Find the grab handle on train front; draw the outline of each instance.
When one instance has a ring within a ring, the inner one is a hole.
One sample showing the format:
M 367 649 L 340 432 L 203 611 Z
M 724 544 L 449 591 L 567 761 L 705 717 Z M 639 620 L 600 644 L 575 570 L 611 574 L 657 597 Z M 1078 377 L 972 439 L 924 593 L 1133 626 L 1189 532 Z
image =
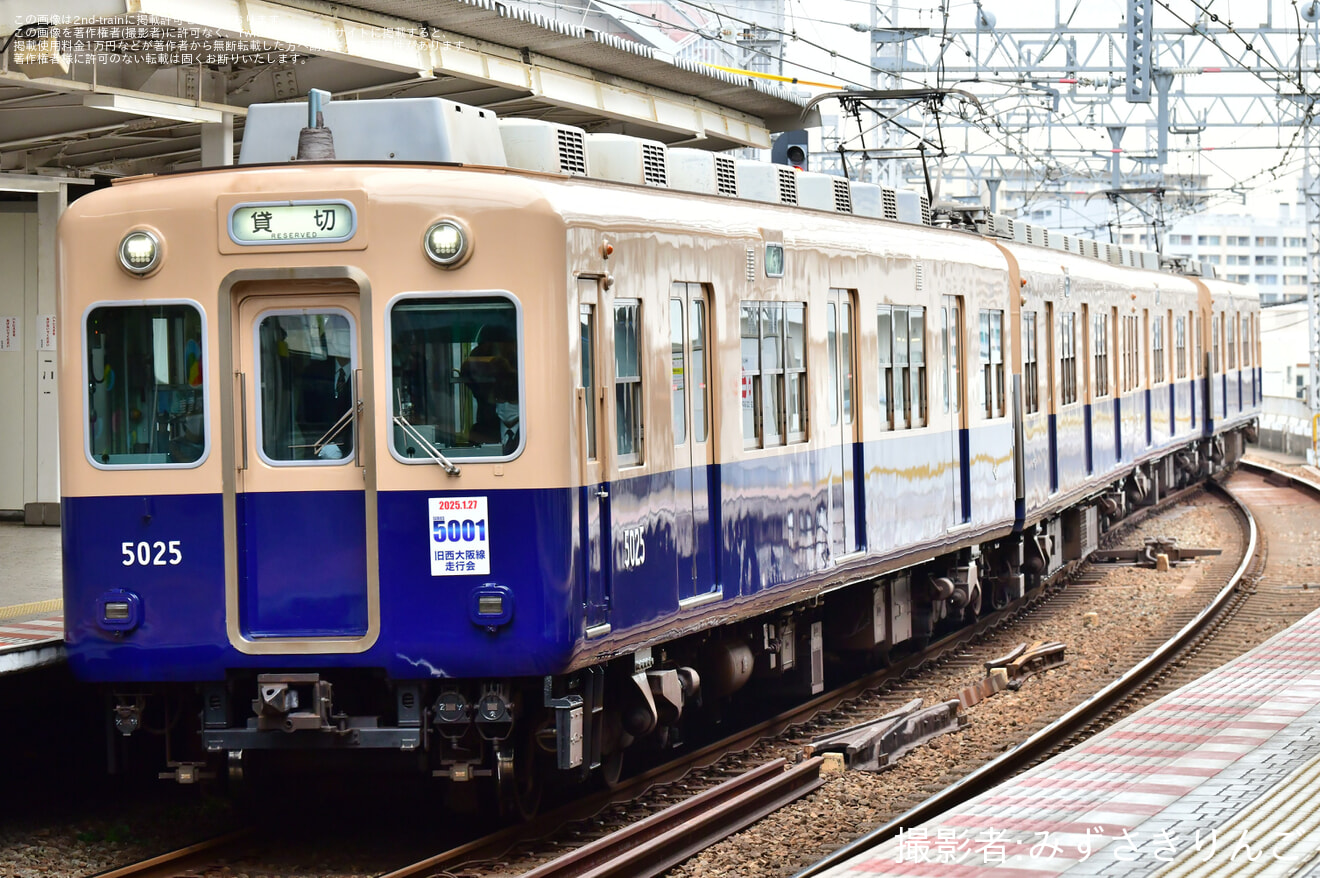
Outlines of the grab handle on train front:
M 239 370 L 233 374 L 237 384 L 237 394 L 239 402 L 238 408 L 239 416 L 238 420 L 239 428 L 239 453 L 237 470 L 246 470 L 248 466 L 246 389 L 245 374 Z

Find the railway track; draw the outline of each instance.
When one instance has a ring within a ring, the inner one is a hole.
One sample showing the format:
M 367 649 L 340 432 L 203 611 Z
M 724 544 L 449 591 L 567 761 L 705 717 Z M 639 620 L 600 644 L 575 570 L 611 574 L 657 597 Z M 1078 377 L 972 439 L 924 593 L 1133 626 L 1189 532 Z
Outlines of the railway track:
M 748 728 L 736 735 L 627 780 L 617 788 L 570 803 L 537 820 L 473 839 L 384 874 L 388 878 L 408 878 L 441 874 L 463 868 L 465 874 L 477 874 L 484 868 L 508 874 L 512 870 L 538 876 L 654 874 L 747 822 L 706 821 L 700 837 L 686 842 L 686 831 L 664 814 L 667 805 L 688 816 L 707 810 L 704 788 L 719 789 L 722 783 L 751 784 L 743 790 L 749 800 L 757 800 L 763 794 L 750 791 L 757 784 L 740 777 L 750 760 L 727 754 L 741 752 L 794 726 L 799 735 L 823 727 L 847 725 L 873 711 L 932 665 L 965 665 L 968 646 L 996 629 L 1062 607 L 1071 609 L 1097 575 L 1085 569 L 1076 572 L 1074 587 L 1038 593 L 1006 617 L 985 618 L 975 626 L 932 645 L 930 650 Z M 995 776 L 989 767 L 931 800 L 930 809 L 953 804 L 949 796 L 968 795 Z M 1018 770 L 1043 753 L 1040 733 L 1008 755 L 1003 765 L 1016 764 Z M 1074 734 L 1108 710 L 1097 704 L 1068 714 Z M 188 874 L 175 865 L 175 871 L 116 871 L 105 877 Z M 645 827 L 665 826 L 665 842 L 648 841 Z M 754 768 L 753 778 L 787 774 L 781 762 L 778 768 Z M 1106 534 L 1106 543 L 1118 540 L 1141 519 L 1134 517 L 1117 533 Z M 1149 682 L 1154 664 L 1141 671 L 1134 670 L 1128 679 Z M 625 825 L 617 839 L 596 826 Z M 567 847 L 571 850 L 562 863 L 551 866 L 552 855 Z M 814 765 L 800 770 L 813 776 L 810 786 L 819 786 Z M 611 852 L 622 849 L 627 856 L 616 865 Z M 905 814 L 899 821 L 910 826 L 916 811 Z M 650 816 L 637 820 L 634 811 L 649 810 Z M 644 861 L 658 850 L 667 857 Z M 229 851 L 223 857 L 243 856 Z M 1120 689 L 1116 683 L 1105 691 Z
M 811 878 L 898 834 L 900 828 L 921 824 L 1095 733 L 1154 700 L 1234 658 L 1316 608 L 1319 599 L 1298 600 L 1298 592 L 1320 589 L 1320 583 L 1296 583 L 1288 572 L 1315 562 L 1316 557 L 1303 557 L 1320 532 L 1320 485 L 1257 463 L 1244 462 L 1228 488 L 1219 488 L 1233 500 L 1248 537 L 1248 549 L 1214 599 L 1141 663 L 1084 702 L 1009 751 L 897 817 L 796 874 L 793 878 Z M 1310 513 L 1307 523 L 1295 520 L 1299 506 Z M 1257 525 L 1260 515 L 1267 517 L 1267 527 Z

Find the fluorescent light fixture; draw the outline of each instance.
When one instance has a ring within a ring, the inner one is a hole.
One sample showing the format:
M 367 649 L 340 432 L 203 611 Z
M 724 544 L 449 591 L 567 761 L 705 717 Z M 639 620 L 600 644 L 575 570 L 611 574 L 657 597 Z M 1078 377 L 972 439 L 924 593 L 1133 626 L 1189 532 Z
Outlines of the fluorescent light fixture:
M 225 114 L 221 111 L 199 107 L 194 105 L 119 94 L 98 94 L 87 94 L 83 98 L 83 104 L 87 107 L 148 117 L 176 120 L 186 122 L 209 123 L 221 123 Z

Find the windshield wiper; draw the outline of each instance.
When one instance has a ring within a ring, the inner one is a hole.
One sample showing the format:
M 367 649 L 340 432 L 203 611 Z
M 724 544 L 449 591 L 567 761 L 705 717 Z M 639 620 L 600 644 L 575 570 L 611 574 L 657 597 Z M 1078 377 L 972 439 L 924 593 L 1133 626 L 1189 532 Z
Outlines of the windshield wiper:
M 450 475 L 459 475 L 460 468 L 446 457 L 412 425 L 401 415 L 393 415 L 393 422 L 401 428 L 408 437 L 414 441 L 439 465 Z
M 350 406 L 330 428 L 317 440 L 312 444 L 313 454 L 318 456 L 324 447 L 334 441 L 337 437 L 353 419 L 356 411 L 360 411 L 362 404 L 360 400 L 355 406 Z

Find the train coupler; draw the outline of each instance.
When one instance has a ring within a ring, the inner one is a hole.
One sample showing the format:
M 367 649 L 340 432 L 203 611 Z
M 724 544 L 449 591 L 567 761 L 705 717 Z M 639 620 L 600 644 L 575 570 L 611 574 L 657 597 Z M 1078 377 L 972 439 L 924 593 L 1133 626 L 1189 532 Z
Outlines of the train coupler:
M 288 732 L 303 730 L 330 730 L 336 728 L 332 718 L 332 685 L 313 672 L 297 674 L 262 674 L 257 677 L 258 697 L 252 701 L 252 710 L 257 716 L 258 730 L 282 730 Z
M 158 772 L 158 780 L 172 780 L 182 785 L 195 783 L 206 780 L 212 780 L 216 778 L 216 773 L 205 769 L 205 763 L 197 762 L 169 762 L 168 766 L 169 770 Z

